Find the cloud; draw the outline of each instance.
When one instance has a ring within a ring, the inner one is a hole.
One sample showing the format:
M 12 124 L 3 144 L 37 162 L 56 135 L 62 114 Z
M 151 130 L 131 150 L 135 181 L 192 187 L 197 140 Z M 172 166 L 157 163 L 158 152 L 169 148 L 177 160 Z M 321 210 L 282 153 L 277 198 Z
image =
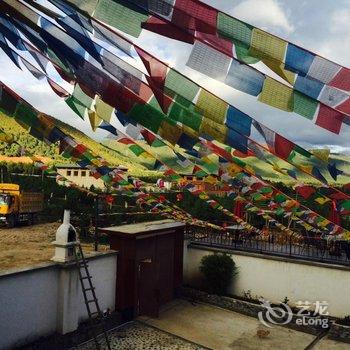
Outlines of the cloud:
M 239 4 L 230 11 L 234 16 L 244 21 L 246 21 L 263 29 L 274 27 L 278 29 L 282 29 L 285 33 L 292 33 L 294 30 L 294 26 L 289 22 L 288 15 L 281 6 L 281 4 L 276 0 L 245 0 Z
M 350 30 L 350 8 L 344 8 L 336 10 L 330 14 L 329 25 L 329 31 L 327 36 L 323 42 L 320 46 L 320 53 L 329 59 L 339 63 L 346 66 L 350 66 L 350 58 L 349 54 L 350 48 L 349 34 Z M 350 1 L 349 4 L 350 7 Z
M 333 34 L 342 34 L 345 32 L 349 33 L 350 29 L 350 9 L 342 8 L 343 9 L 339 9 L 335 10 L 331 16 L 330 21 L 330 32 Z

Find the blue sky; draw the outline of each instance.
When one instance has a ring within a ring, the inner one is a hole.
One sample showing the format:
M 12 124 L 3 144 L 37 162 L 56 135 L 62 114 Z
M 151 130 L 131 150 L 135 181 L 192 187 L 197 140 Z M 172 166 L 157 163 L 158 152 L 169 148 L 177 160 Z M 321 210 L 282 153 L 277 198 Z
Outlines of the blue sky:
M 350 68 L 350 0 L 216 0 L 212 1 L 206 0 L 205 2 L 250 23 L 326 57 Z M 322 129 L 297 115 L 277 110 L 260 103 L 254 98 L 239 92 L 190 69 L 185 64 L 190 54 L 191 46 L 161 37 L 155 34 L 143 32 L 139 38 L 134 41 L 206 87 L 218 95 L 278 132 L 305 147 L 329 147 L 333 150 L 350 153 L 350 127 L 344 125 L 339 136 Z M 90 131 L 88 121 L 84 122 L 73 113 L 69 109 L 62 100 L 53 93 L 47 83 L 35 80 L 24 68 L 22 72 L 15 67 L 2 51 L 0 51 L 0 79 L 29 101 L 38 109 L 54 116 L 97 138 L 104 136 L 101 132 L 94 134 Z

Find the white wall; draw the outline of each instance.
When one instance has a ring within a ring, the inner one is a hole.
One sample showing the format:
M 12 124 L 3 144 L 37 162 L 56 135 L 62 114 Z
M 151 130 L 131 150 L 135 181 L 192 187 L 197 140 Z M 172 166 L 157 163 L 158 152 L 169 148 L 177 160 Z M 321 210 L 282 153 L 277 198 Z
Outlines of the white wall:
M 343 317 L 350 314 L 350 269 L 343 267 L 336 268 L 321 264 L 304 264 L 300 261 L 297 263 L 283 259 L 276 259 L 260 258 L 257 256 L 230 253 L 239 270 L 239 274 L 231 285 L 229 293 L 236 295 L 243 296 L 243 292 L 250 290 L 253 296 L 263 297 L 272 302 L 282 302 L 286 296 L 290 300 L 290 304 L 294 304 L 298 301 L 308 301 L 312 303 L 319 301 L 325 301 L 329 303 L 328 311 L 332 316 L 339 317 Z M 199 270 L 200 261 L 203 256 L 213 253 L 213 251 L 188 247 L 185 242 L 184 257 L 184 283 L 193 286 L 200 286 L 201 282 L 201 274 Z
M 0 349 L 4 349 L 17 346 L 30 341 L 38 337 L 47 335 L 56 331 L 57 307 L 58 279 L 58 270 L 53 265 L 46 268 L 30 270 L 22 273 L 9 275 L 0 277 Z
M 92 281 L 95 288 L 96 295 L 98 299 L 100 307 L 102 311 L 108 308 L 113 312 L 115 308 L 116 282 L 117 268 L 116 259 L 116 255 L 111 256 L 103 256 L 97 260 L 97 259 L 89 261 L 89 270 L 92 277 Z M 79 283 L 79 290 L 78 295 L 80 296 L 79 311 L 78 310 L 79 318 L 79 322 L 87 318 L 88 316 L 80 285 Z
M 75 330 L 80 322 L 87 318 L 87 313 L 78 278 L 76 267 L 50 263 L 45 266 L 28 269 L 9 274 L 0 275 L 0 349 L 8 349 L 28 343 L 40 337 L 49 335 L 59 331 L 65 333 Z M 102 310 L 108 308 L 113 312 L 115 308 L 117 253 L 107 253 L 95 257 L 89 260 L 89 271 L 93 278 L 93 283 Z

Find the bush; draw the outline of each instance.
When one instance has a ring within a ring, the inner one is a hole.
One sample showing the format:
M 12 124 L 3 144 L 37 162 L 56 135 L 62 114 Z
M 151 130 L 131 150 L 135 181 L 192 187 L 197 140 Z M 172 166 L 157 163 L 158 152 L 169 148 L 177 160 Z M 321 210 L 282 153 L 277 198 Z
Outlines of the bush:
M 205 287 L 208 293 L 213 294 L 221 295 L 225 295 L 229 286 L 232 281 L 233 277 L 238 273 L 235 263 L 229 255 L 225 254 L 214 254 L 204 256 L 201 261 L 200 270 L 204 277 Z

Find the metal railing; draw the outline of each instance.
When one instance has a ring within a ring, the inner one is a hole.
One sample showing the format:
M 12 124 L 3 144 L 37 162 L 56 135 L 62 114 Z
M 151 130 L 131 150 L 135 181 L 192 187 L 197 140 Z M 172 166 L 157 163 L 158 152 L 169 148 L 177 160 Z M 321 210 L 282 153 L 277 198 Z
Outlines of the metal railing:
M 216 231 L 209 228 L 189 227 L 186 230 L 186 238 L 190 239 L 191 243 L 202 246 L 217 248 L 225 250 L 242 251 L 262 254 L 266 255 L 292 258 L 341 265 L 350 266 L 350 242 L 330 239 L 323 239 L 315 237 L 309 237 L 297 238 L 290 236 L 283 235 L 279 233 L 273 234 L 266 236 L 255 236 L 245 232 L 234 232 Z

